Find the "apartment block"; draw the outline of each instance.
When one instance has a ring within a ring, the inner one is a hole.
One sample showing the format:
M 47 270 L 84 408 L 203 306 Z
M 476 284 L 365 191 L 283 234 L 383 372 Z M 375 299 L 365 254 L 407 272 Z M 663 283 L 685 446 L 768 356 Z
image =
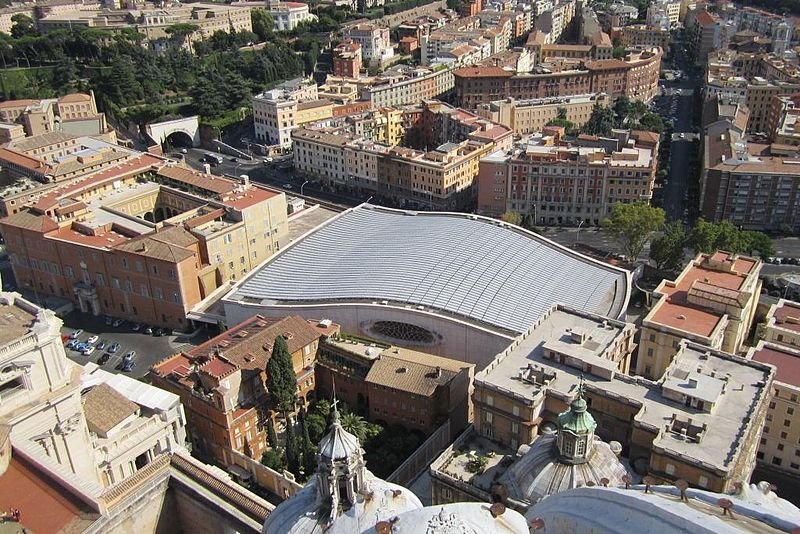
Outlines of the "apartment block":
M 755 466 L 758 444 L 767 413 L 774 373 L 770 366 L 683 341 L 665 376 L 657 381 L 631 377 L 623 372 L 634 346 L 632 325 L 554 305 L 524 334 L 493 360 L 484 370 L 476 374 L 473 397 L 476 434 L 490 439 L 500 455 L 510 454 L 557 427 L 557 420 L 583 388 L 583 397 L 597 424 L 595 434 L 606 442 L 615 441 L 621 446 L 621 453 L 637 471 L 667 480 L 685 479 L 692 486 L 720 492 L 730 491 L 740 480 L 748 480 Z M 433 502 L 444 503 L 480 495 L 478 477 L 457 484 L 447 469 L 448 452 L 431 464 Z
M 332 393 L 334 385 L 337 397 L 357 411 L 363 411 L 371 421 L 381 421 L 390 425 L 398 424 L 409 430 L 429 435 L 449 419 L 451 426 L 451 438 L 455 438 L 472 420 L 472 408 L 470 394 L 475 365 L 399 347 L 394 347 L 356 338 L 331 336 L 322 341 L 315 370 L 318 389 Z
M 424 100 L 435 99 L 447 96 L 452 90 L 454 86 L 454 71 L 441 64 L 434 68 L 402 66 L 395 66 L 372 79 L 363 87 L 360 99 L 369 101 L 372 109 L 384 107 L 392 107 L 408 105 L 415 105 Z
M 660 0 L 662 1 L 654 2 L 649 6 L 648 5 L 646 23 L 648 27 L 668 30 L 679 22 L 681 6 L 681 0 Z
M 560 143 L 557 135 L 536 134 L 522 140 L 508 150 L 495 152 L 481 159 L 478 180 L 478 212 L 485 215 L 498 216 L 507 211 L 533 215 L 538 224 L 576 224 L 580 221 L 597 225 L 611 212 L 614 203 L 623 202 L 649 201 L 652 195 L 657 165 L 657 136 L 646 132 L 615 130 L 616 138 L 601 138 L 582 136 L 572 143 Z
M 798 218 L 798 200 L 800 193 L 792 146 L 774 144 L 768 147 L 749 143 L 733 128 L 709 131 L 705 141 L 701 186 L 701 208 L 704 218 L 712 221 L 729 220 L 735 224 L 752 230 L 768 230 L 788 227 L 796 229 Z
M 314 122 L 333 117 L 333 103 L 327 100 L 318 98 L 318 89 L 314 81 L 309 79 L 299 78 L 284 83 L 273 89 L 259 94 L 253 97 L 252 103 L 254 122 L 255 137 L 269 145 L 288 151 L 291 147 L 291 132 L 298 127 L 310 122 Z
M 630 99 L 648 102 L 657 94 L 659 72 L 662 54 L 658 49 L 636 51 L 627 55 L 624 60 L 610 59 L 586 62 L 584 69 L 570 68 L 563 70 L 538 67 L 530 73 L 517 74 L 503 68 L 487 66 L 461 68 L 454 71 L 455 81 L 455 100 L 459 105 L 468 109 L 476 109 L 479 104 L 510 97 L 519 100 L 561 97 L 602 92 L 614 99 L 624 95 Z
M 765 341 L 760 341 L 757 346 L 750 349 L 747 356 L 750 360 L 774 366 L 776 370 L 773 387 L 757 457 L 765 466 L 796 476 L 800 475 L 800 427 L 798 423 L 800 411 L 800 350 L 783 344 L 775 344 Z
M 361 23 L 347 29 L 345 33 L 345 37 L 361 46 L 362 54 L 363 59 L 369 64 L 382 64 L 389 59 L 393 57 L 394 53 L 393 47 L 390 38 L 389 28 L 379 26 L 373 23 Z
M 157 9 L 153 7 L 146 9 L 123 9 L 115 8 L 100 11 L 95 7 L 87 5 L 82 9 L 51 13 L 38 20 L 38 27 L 43 33 L 80 27 L 89 28 L 99 28 L 115 33 L 131 28 L 145 35 L 151 47 L 159 51 L 170 45 L 171 37 L 167 29 L 176 24 L 190 24 L 198 26 L 198 31 L 194 32 L 180 45 L 192 50 L 189 42 L 210 37 L 217 31 L 228 32 L 252 31 L 251 14 L 251 5 L 247 3 L 227 4 L 199 3 L 170 5 Z
M 0 103 L 0 123 L 22 124 L 26 136 L 36 136 L 58 130 L 66 134 L 83 135 L 99 135 L 109 132 L 104 113 L 98 112 L 93 94 L 74 93 L 57 98 L 37 100 L 11 100 Z
M 580 127 L 589 119 L 595 104 L 605 107 L 609 105 L 609 98 L 604 94 L 592 94 L 570 97 L 556 97 L 534 100 L 524 100 L 520 101 L 510 98 L 479 105 L 476 114 L 508 127 L 518 134 L 528 134 L 542 131 L 549 121 L 557 118 L 561 110 L 565 110 L 567 120 Z
M 298 316 L 292 316 L 280 319 L 269 319 L 256 315 L 199 346 L 161 360 L 150 369 L 153 384 L 180 397 L 186 412 L 187 434 L 195 452 L 228 466 L 233 463 L 231 450 L 259 460 L 267 447 L 266 423 L 274 414 L 268 391 L 266 369 L 276 338 L 281 336 L 286 340 L 297 379 L 299 402 L 305 405 L 316 397 L 314 371 L 320 339 L 338 333 L 338 326 L 326 321 L 308 321 Z
M 347 77 L 355 78 L 359 77 L 362 66 L 362 62 L 361 45 L 353 42 L 346 42 L 340 44 L 333 49 L 333 72 L 334 76 Z
M 612 59 L 613 49 L 612 43 L 607 34 L 599 32 L 595 41 L 585 44 L 560 44 L 548 42 L 546 34 L 538 30 L 530 33 L 526 42 L 525 47 L 531 54 L 534 65 L 560 60 L 576 64 L 587 61 L 607 59 Z
M 714 254 L 700 254 L 684 268 L 675 281 L 665 280 L 653 291 L 658 300 L 643 320 L 636 364 L 636 373 L 654 381 L 660 379 L 670 366 L 684 339 L 715 349 L 735 354 L 741 351 L 750 330 L 760 294 L 761 282 L 759 278 L 761 260 L 717 250 Z
M 370 117 L 350 117 L 334 123 L 323 123 L 295 130 L 293 134 L 295 169 L 307 176 L 332 187 L 347 187 L 388 196 L 399 202 L 416 205 L 451 209 L 468 202 L 474 193 L 473 186 L 480 158 L 494 150 L 507 147 L 511 143 L 512 131 L 506 127 L 436 101 L 425 101 L 422 105 L 402 108 L 404 133 L 407 146 L 390 146 L 369 139 L 356 133 L 356 126 Z M 361 132 L 377 128 L 361 124 Z M 382 114 L 376 114 L 373 119 L 381 120 Z
M 670 30 L 642 24 L 634 24 L 619 29 L 618 34 L 621 45 L 625 47 L 645 47 L 649 48 L 658 47 L 662 49 L 665 53 L 669 50 L 671 37 Z
M 757 133 L 770 133 L 766 130 L 769 128 L 773 97 L 781 97 L 790 96 L 796 93 L 800 92 L 800 83 L 794 83 L 779 81 L 769 81 L 760 77 L 754 77 L 747 86 L 744 104 L 750 109 L 750 118 L 748 124 L 748 132 Z
M 267 8 L 270 14 L 273 18 L 275 31 L 290 31 L 295 29 L 300 24 L 306 22 L 312 22 L 317 20 L 317 16 L 310 13 L 308 4 L 301 2 L 288 2 L 271 0 L 267 2 Z
M 54 295 L 71 300 L 85 313 L 102 314 L 176 328 L 189 327 L 186 315 L 194 305 L 228 280 L 237 279 L 287 242 L 285 195 L 271 192 L 256 186 L 171 165 L 151 155 L 141 155 L 119 166 L 97 173 L 86 179 L 51 189 L 32 205 L 0 221 L 16 278 L 21 287 L 46 295 Z

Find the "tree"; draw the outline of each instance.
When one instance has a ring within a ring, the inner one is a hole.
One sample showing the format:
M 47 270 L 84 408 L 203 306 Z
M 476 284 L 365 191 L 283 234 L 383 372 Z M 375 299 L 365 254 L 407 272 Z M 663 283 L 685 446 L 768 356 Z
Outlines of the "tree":
M 251 10 L 251 19 L 253 32 L 257 35 L 260 42 L 264 42 L 273 35 L 274 24 L 274 20 L 271 14 L 266 9 L 260 8 L 255 8 Z
M 628 203 L 617 203 L 613 205 L 611 217 L 604 220 L 603 225 L 604 229 L 621 242 L 626 257 L 631 261 L 636 261 L 644 246 L 652 234 L 664 224 L 665 214 L 664 209 L 652 207 L 643 202 Z
M 744 234 L 748 244 L 747 251 L 752 254 L 754 252 L 758 253 L 761 259 L 765 259 L 775 255 L 775 248 L 772 240 L 766 233 L 755 231 L 745 231 Z
M 301 425 L 302 432 L 300 437 L 301 443 L 303 472 L 306 479 L 308 478 L 315 472 L 317 463 L 316 460 L 316 448 L 310 438 L 307 425 L 307 419 Z
M 302 452 L 300 446 L 300 441 L 297 436 L 294 426 L 294 422 L 288 417 L 286 421 L 285 442 L 286 469 L 297 476 L 300 472 L 300 463 L 302 459 Z
M 364 418 L 354 413 L 344 413 L 341 417 L 340 421 L 343 429 L 356 436 L 362 444 L 365 442 L 367 429 Z
M 620 59 L 624 58 L 626 51 L 625 47 L 623 46 L 615 46 L 612 51 L 612 57 L 616 59 Z
M 522 222 L 522 216 L 518 212 L 514 211 L 506 211 L 501 217 L 502 220 L 510 224 L 516 225 L 520 225 Z
M 601 136 L 608 136 L 610 135 L 615 123 L 615 112 L 610 108 L 595 104 L 591 116 L 582 129 L 586 134 Z
M 264 452 L 261 459 L 262 464 L 278 472 L 282 472 L 286 467 L 283 453 L 280 449 L 274 448 Z
M 277 448 L 278 444 L 277 436 L 272 419 L 270 418 L 267 422 L 267 442 L 272 449 Z
M 15 39 L 19 39 L 28 36 L 37 36 L 38 32 L 36 28 L 34 20 L 30 17 L 21 13 L 17 13 L 11 17 L 12 24 L 11 31 L 11 36 Z
M 275 340 L 271 356 L 267 364 L 267 384 L 269 392 L 278 407 L 281 411 L 288 412 L 293 410 L 295 406 L 297 398 L 297 380 L 286 341 L 282 336 L 278 336 Z
M 676 271 L 680 269 L 684 262 L 685 256 L 684 250 L 688 237 L 680 222 L 673 222 L 665 226 L 664 233 L 661 237 L 654 238 L 650 246 L 650 259 L 654 261 L 657 269 L 667 271 Z
M 640 128 L 660 134 L 664 131 L 665 127 L 663 120 L 660 115 L 651 112 L 647 112 L 640 119 L 638 124 Z

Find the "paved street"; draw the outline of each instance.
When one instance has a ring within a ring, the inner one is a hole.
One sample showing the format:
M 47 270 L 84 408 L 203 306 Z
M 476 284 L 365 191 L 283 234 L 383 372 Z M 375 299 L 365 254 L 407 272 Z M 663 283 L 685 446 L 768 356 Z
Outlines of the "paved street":
M 689 163 L 695 148 L 691 135 L 693 118 L 693 89 L 700 82 L 687 74 L 685 79 L 674 82 L 668 82 L 666 86 L 670 101 L 669 108 L 670 114 L 664 113 L 664 118 L 672 120 L 677 138 L 673 136 L 671 147 L 670 170 L 667 182 L 664 187 L 663 204 L 668 222 L 679 220 L 683 220 L 687 202 Z M 677 66 L 686 72 L 687 59 L 681 41 L 677 41 L 675 45 Z M 682 132 L 685 138 L 679 137 Z

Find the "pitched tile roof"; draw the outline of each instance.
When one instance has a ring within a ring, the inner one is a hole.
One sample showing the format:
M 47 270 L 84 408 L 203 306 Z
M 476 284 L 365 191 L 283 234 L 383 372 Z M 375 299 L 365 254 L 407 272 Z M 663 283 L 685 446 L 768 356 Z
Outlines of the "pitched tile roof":
M 212 357 L 217 349 L 221 350 L 227 360 L 243 369 L 252 370 L 262 370 L 266 368 L 276 338 L 282 335 L 287 338 L 287 344 L 290 354 L 300 350 L 322 336 L 322 332 L 313 326 L 305 319 L 299 316 L 291 316 L 280 319 L 270 319 L 257 315 L 243 322 L 201 345 L 188 351 L 187 354 L 194 357 L 203 356 Z
M 52 231 L 58 230 L 58 225 L 47 216 L 35 214 L 27 210 L 23 210 L 15 214 L 10 215 L 2 220 L 2 224 L 15 227 L 44 233 Z
M 438 371 L 436 365 L 430 365 L 417 361 L 397 357 L 383 352 L 372 365 L 365 379 L 367 383 L 379 385 L 423 396 L 429 396 L 433 394 L 438 386 L 447 384 L 458 374 L 454 370 L 439 367 Z
M 89 428 L 103 434 L 106 433 L 139 410 L 139 406 L 107 384 L 102 383 L 83 395 L 83 403 L 84 411 Z
M 115 249 L 163 261 L 178 263 L 191 257 L 195 254 L 189 250 L 173 244 L 156 239 L 153 235 L 146 235 L 130 240 L 115 247 Z

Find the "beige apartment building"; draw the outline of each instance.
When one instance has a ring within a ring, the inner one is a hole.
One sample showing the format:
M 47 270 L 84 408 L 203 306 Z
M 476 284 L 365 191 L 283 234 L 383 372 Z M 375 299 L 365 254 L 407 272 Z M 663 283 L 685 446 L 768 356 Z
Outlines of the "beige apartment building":
M 26 136 L 35 136 L 56 131 L 78 135 L 94 135 L 106 133 L 108 129 L 104 114 L 97 111 L 94 94 L 73 93 L 58 98 L 37 100 L 13 100 L 0 103 L 0 122 L 7 123 L 17 123 L 23 125 Z
M 186 315 L 195 304 L 229 280 L 238 279 L 287 242 L 285 196 L 249 184 L 169 165 L 151 155 L 141 155 L 118 167 L 113 167 L 79 182 L 65 184 L 50 190 L 30 206 L 0 221 L 15 276 L 21 286 L 44 295 L 54 295 L 71 300 L 85 313 L 102 314 L 176 328 L 188 327 Z
M 540 224 L 578 224 L 582 221 L 587 224 L 599 225 L 617 202 L 649 201 L 652 195 L 657 165 L 658 136 L 649 132 L 618 130 L 608 139 L 582 135 L 569 143 L 561 142 L 557 136 L 548 134 L 536 134 L 522 140 L 506 151 L 497 151 L 481 160 L 478 180 L 478 213 L 498 217 L 507 211 L 533 215 Z
M 495 456 L 513 458 L 519 447 L 528 444 L 557 427 L 558 416 L 568 408 L 582 385 L 585 403 L 597 423 L 595 434 L 606 442 L 617 441 L 622 454 L 639 474 L 649 474 L 661 480 L 685 479 L 691 486 L 718 492 L 730 492 L 740 480 L 748 480 L 756 464 L 756 452 L 767 412 L 774 374 L 772 367 L 683 340 L 665 375 L 656 381 L 628 376 L 624 371 L 633 347 L 634 326 L 555 305 L 475 377 L 473 394 L 475 435 L 488 438 Z M 456 450 L 448 450 L 431 465 L 433 502 L 440 503 L 485 499 L 494 491 L 478 477 L 458 480 L 448 467 Z M 465 443 L 466 450 L 475 448 Z
M 747 356 L 750 360 L 776 366 L 776 371 L 773 387 L 757 457 L 765 466 L 796 476 L 800 476 L 800 352 L 795 345 L 791 347 L 784 344 L 778 344 L 767 341 L 760 341 L 757 346 L 750 349 Z M 799 309 L 795 307 L 795 313 Z
M 44 33 L 56 30 L 80 27 L 99 28 L 113 32 L 119 32 L 129 27 L 145 35 L 153 48 L 160 49 L 166 48 L 171 37 L 166 31 L 169 27 L 178 24 L 192 24 L 198 26 L 198 30 L 187 37 L 186 41 L 179 45 L 190 48 L 190 42 L 210 37 L 217 31 L 228 32 L 252 31 L 251 8 L 247 3 L 233 4 L 193 3 L 166 6 L 159 9 L 131 9 L 99 10 L 89 8 L 48 15 L 38 20 L 38 27 Z
M 658 300 L 643 320 L 636 364 L 636 373 L 654 381 L 661 378 L 677 353 L 682 340 L 686 339 L 714 349 L 736 354 L 741 351 L 753 320 L 761 287 L 759 276 L 762 263 L 759 259 L 718 251 L 712 254 L 700 254 L 687 265 L 675 281 L 664 280 L 653 293 Z
M 657 27 L 653 27 L 642 24 L 634 24 L 619 29 L 618 34 L 621 45 L 625 47 L 637 46 L 638 47 L 659 47 L 665 52 L 669 50 L 671 36 L 669 30 Z
M 494 150 L 509 147 L 513 132 L 507 127 L 436 101 L 428 101 L 419 106 L 401 108 L 405 135 L 414 148 L 396 145 L 392 146 L 364 137 L 366 132 L 384 129 L 383 123 L 385 118 L 388 137 L 397 138 L 399 130 L 391 127 L 390 119 L 398 116 L 388 110 L 338 121 L 336 126 L 315 125 L 295 130 L 293 134 L 295 168 L 305 175 L 333 187 L 346 187 L 383 195 L 419 206 L 454 208 L 467 202 L 472 195 L 472 186 L 478 171 L 480 159 Z M 371 120 L 376 122 L 374 126 L 365 125 Z
M 477 107 L 476 114 L 508 127 L 518 134 L 528 134 L 540 131 L 551 121 L 557 118 L 561 109 L 565 110 L 567 120 L 573 123 L 580 129 L 590 118 L 595 104 L 606 108 L 609 104 L 609 99 L 606 94 L 595 94 L 527 100 L 516 100 L 510 97 L 506 99 L 482 104 Z
M 770 119 L 773 103 L 773 97 L 789 96 L 794 94 L 800 92 L 800 84 L 778 81 L 768 81 L 763 78 L 755 77 L 747 86 L 745 100 L 745 104 L 750 111 L 750 115 L 747 127 L 748 132 L 757 133 L 763 132 L 770 134 L 767 130 L 770 123 Z
M 765 326 L 763 334 L 763 339 L 767 342 L 781 345 L 789 347 L 797 347 L 800 351 L 800 304 L 789 300 L 780 299 L 777 304 L 773 304 L 770 308 L 765 319 Z
M 298 127 L 311 122 L 315 122 L 333 117 L 333 103 L 327 100 L 319 99 L 317 85 L 312 79 L 298 78 L 283 83 L 273 89 L 254 96 L 252 102 L 254 125 L 256 139 L 263 140 L 266 144 L 286 150 L 291 149 L 291 132 Z
M 361 98 L 369 101 L 372 109 L 384 107 L 395 107 L 405 105 L 415 105 L 424 100 L 440 98 L 449 93 L 453 89 L 454 83 L 453 70 L 441 65 L 434 68 L 417 67 L 391 72 L 387 71 L 373 79 L 371 83 L 362 90 Z

